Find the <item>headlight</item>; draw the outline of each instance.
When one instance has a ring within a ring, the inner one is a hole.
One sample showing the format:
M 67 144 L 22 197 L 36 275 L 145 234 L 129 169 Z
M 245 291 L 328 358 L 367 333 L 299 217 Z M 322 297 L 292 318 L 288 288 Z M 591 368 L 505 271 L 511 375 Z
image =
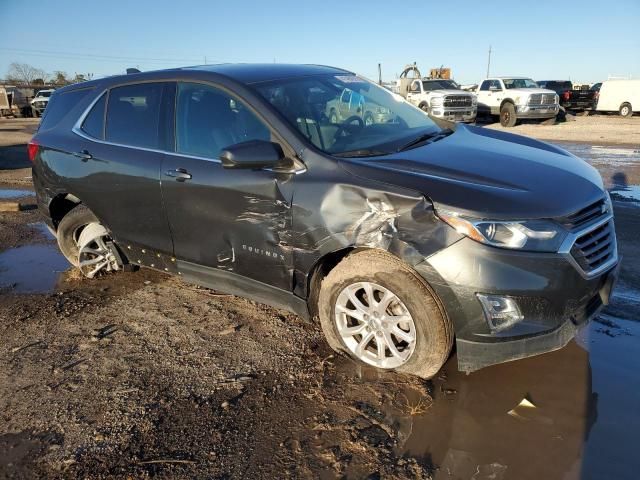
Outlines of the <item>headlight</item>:
M 559 97 L 557 93 L 555 96 L 555 101 L 554 99 L 555 104 L 558 104 L 559 102 Z
M 454 212 L 438 211 L 437 215 L 460 233 L 478 242 L 502 248 L 543 252 L 557 252 L 568 233 L 562 227 L 551 221 L 545 220 L 511 221 L 495 221 L 483 219 L 476 219 L 464 217 Z
M 437 106 L 442 105 L 443 101 L 443 97 L 435 97 L 431 99 L 431 105 Z
M 477 98 L 476 96 L 472 96 L 472 105 L 477 105 Z

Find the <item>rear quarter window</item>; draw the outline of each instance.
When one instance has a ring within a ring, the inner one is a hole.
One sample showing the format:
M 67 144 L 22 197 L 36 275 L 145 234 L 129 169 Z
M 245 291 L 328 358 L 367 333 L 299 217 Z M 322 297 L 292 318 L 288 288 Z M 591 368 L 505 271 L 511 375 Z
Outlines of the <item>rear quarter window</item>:
M 60 122 L 83 98 L 93 90 L 93 88 L 84 88 L 65 92 L 55 93 L 51 96 L 40 125 L 39 131 L 51 129 L 60 123 Z
M 104 139 L 104 126 L 106 103 L 106 94 L 103 94 L 94 105 L 82 124 L 82 130 L 87 134 L 92 137 L 100 140 Z

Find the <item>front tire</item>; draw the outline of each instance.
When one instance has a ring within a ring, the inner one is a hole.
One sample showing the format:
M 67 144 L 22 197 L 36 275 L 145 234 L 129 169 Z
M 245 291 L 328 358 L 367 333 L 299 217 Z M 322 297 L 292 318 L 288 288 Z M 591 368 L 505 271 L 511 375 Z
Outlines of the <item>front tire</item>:
M 385 370 L 394 370 L 428 379 L 434 376 L 444 364 L 450 353 L 453 342 L 453 328 L 439 300 L 430 288 L 415 271 L 398 259 L 385 252 L 373 250 L 366 250 L 349 255 L 334 268 L 321 283 L 318 310 L 322 328 L 329 345 L 338 352 L 343 352 L 358 361 Z
M 511 103 L 505 103 L 500 110 L 500 122 L 503 127 L 511 128 L 515 126 L 517 121 L 515 106 Z
M 619 114 L 623 117 L 629 118 L 633 115 L 633 111 L 632 107 L 630 103 L 626 103 L 622 104 L 619 110 Z

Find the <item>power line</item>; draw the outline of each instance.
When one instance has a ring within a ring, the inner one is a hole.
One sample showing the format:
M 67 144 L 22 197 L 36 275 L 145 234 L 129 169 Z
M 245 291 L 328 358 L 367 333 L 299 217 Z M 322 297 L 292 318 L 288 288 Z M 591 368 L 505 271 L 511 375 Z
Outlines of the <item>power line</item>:
M 26 49 L 4 47 L 0 47 L 0 51 L 9 51 L 25 55 L 49 57 L 85 58 L 100 61 L 104 61 L 121 62 L 126 61 L 137 62 L 160 63 L 198 63 L 202 59 L 194 58 L 167 58 L 145 57 L 118 56 L 87 53 L 54 51 L 48 50 Z

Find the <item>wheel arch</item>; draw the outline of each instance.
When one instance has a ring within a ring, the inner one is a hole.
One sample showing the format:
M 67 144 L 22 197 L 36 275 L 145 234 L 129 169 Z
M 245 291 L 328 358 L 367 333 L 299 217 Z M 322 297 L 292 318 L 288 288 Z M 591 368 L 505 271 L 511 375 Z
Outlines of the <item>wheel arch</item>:
M 60 193 L 53 197 L 49 203 L 48 208 L 50 217 L 54 227 L 57 228 L 61 220 L 74 208 L 83 203 L 79 198 L 72 194 L 66 193 Z
M 515 106 L 515 102 L 510 98 L 504 98 L 500 104 L 500 110 L 502 109 L 505 104 L 510 103 Z

